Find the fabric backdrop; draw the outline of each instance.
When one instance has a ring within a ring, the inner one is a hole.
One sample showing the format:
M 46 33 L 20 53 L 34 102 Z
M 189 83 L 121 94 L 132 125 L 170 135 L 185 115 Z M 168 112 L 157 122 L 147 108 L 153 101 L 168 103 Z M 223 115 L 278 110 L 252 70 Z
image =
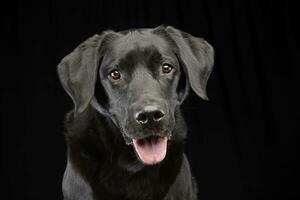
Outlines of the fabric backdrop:
M 62 199 L 61 183 L 66 162 L 66 145 L 62 134 L 64 114 L 72 108 L 72 102 L 60 85 L 56 73 L 56 66 L 63 57 L 69 53 L 81 42 L 94 34 L 107 29 L 120 30 L 139 27 L 155 27 L 162 24 L 174 26 L 196 36 L 205 38 L 215 49 L 215 66 L 208 84 L 209 102 L 205 102 L 192 93 L 182 107 L 188 125 L 189 133 L 186 145 L 186 151 L 199 187 L 199 199 L 203 200 L 228 199 L 232 200 L 255 199 L 296 199 L 299 194 L 299 166 L 297 162 L 299 155 L 299 142 L 296 138 L 299 133 L 299 115 L 297 94 L 299 90 L 296 80 L 299 74 L 296 70 L 299 66 L 299 22 L 297 5 L 285 1 L 251 1 L 231 0 L 215 1 L 211 0 L 125 1 L 110 0 L 78 1 L 64 1 L 46 0 L 34 2 L 25 1 L 17 3 L 13 2 L 2 8 L 3 19 L 2 28 L 2 50 L 6 51 L 1 67 L 1 166 L 1 199 L 16 199 L 45 200 Z

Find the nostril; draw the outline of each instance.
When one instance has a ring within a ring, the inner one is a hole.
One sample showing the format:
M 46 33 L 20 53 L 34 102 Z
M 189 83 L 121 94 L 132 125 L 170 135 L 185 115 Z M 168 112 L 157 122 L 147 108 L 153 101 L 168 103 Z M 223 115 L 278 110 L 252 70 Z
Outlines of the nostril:
M 161 111 L 155 111 L 153 115 L 153 120 L 155 121 L 159 121 L 163 118 L 165 114 Z
M 144 124 L 148 122 L 148 119 L 146 114 L 142 113 L 138 113 L 136 117 L 136 119 L 139 123 Z

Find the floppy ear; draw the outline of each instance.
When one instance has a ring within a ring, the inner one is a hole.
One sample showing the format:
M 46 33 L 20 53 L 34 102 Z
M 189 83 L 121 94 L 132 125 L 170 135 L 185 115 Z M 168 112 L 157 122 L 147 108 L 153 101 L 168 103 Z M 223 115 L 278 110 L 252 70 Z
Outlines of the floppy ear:
M 75 113 L 79 113 L 85 110 L 90 102 L 94 94 L 95 85 L 98 73 L 98 69 L 100 57 L 101 57 L 100 52 L 102 44 L 103 39 L 107 33 L 106 32 L 101 35 L 95 35 L 82 43 L 71 53 L 62 59 L 60 63 L 57 68 L 58 75 L 61 83 L 63 87 L 68 94 L 72 98 L 75 108 Z
M 212 46 L 207 42 L 203 39 L 195 37 L 187 33 L 181 31 L 169 26 L 165 28 L 169 36 L 173 39 L 176 44 L 178 48 L 176 53 L 180 61 L 184 68 L 185 73 L 189 83 L 194 92 L 200 97 L 205 100 L 208 100 L 206 89 L 207 82 L 213 67 L 214 59 L 214 51 Z

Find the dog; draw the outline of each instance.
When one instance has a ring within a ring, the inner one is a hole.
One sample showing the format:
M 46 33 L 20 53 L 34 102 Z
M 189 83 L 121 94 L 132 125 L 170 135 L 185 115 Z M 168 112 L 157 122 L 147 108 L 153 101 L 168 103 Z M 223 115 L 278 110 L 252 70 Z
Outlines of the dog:
M 65 135 L 67 146 L 67 164 L 63 179 L 62 189 L 65 200 L 197 200 L 197 185 L 191 174 L 190 166 L 184 151 L 184 143 L 187 133 L 187 128 L 180 110 L 180 106 L 187 96 L 191 88 L 201 99 L 208 100 L 206 89 L 207 82 L 213 67 L 214 57 L 213 47 L 203 39 L 194 36 L 170 26 L 160 26 L 152 29 L 133 29 L 117 32 L 109 30 L 93 36 L 82 43 L 72 52 L 63 58 L 57 68 L 58 76 L 63 87 L 74 103 L 74 108 L 65 116 Z

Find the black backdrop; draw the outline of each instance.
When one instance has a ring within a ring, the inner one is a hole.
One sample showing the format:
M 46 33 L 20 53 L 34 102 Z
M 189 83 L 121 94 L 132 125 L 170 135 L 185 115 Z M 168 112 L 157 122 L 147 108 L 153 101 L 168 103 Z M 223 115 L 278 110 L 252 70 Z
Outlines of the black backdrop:
M 218 199 L 273 199 L 277 197 L 284 199 L 296 199 L 300 189 L 299 178 L 299 167 L 296 163 L 299 149 L 296 137 L 299 133 L 297 126 L 299 113 L 296 109 L 296 93 L 300 92 L 296 88 L 296 69 L 299 57 L 299 37 L 296 4 L 272 1 L 250 1 L 230 0 L 218 1 L 207 0 L 131 1 L 101 0 L 74 2 L 49 1 L 27 2 L 12 3 L 2 9 L 3 13 L 8 10 L 3 18 L 4 35 L 2 48 L 7 54 L 1 67 L 1 155 L 1 199 L 62 199 L 61 183 L 66 161 L 66 148 L 62 134 L 64 113 L 72 108 L 72 103 L 59 84 L 56 73 L 56 66 L 62 58 L 76 47 L 79 43 L 95 33 L 108 29 L 119 30 L 137 27 L 154 27 L 162 24 L 171 25 L 197 36 L 205 37 L 214 47 L 216 55 L 215 67 L 208 84 L 208 93 L 211 100 L 206 102 L 191 94 L 183 106 L 183 110 L 189 125 L 189 134 L 186 150 L 192 166 L 192 170 L 199 184 L 199 196 L 201 200 Z

